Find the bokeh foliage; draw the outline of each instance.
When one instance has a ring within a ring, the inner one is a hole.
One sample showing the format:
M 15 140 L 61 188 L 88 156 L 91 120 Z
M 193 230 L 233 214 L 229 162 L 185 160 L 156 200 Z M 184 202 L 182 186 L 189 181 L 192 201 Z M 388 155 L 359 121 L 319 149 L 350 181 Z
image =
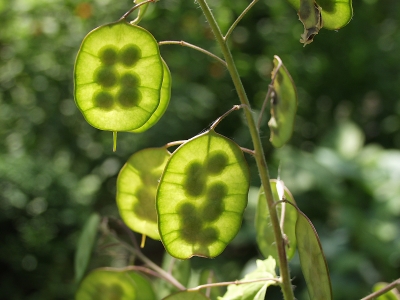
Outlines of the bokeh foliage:
M 2 242 L 0 248 L 0 296 L 9 299 L 70 299 L 74 292 L 73 255 L 82 225 L 92 212 L 118 217 L 115 201 L 116 174 L 131 154 L 146 147 L 158 147 L 170 141 L 190 138 L 205 129 L 214 119 L 239 102 L 226 71 L 218 62 L 188 48 L 171 45 L 161 46 L 161 53 L 170 68 L 173 79 L 171 103 L 161 121 L 144 134 L 121 133 L 118 137 L 118 152 L 112 153 L 112 134 L 89 127 L 73 102 L 72 73 L 75 57 L 83 37 L 93 28 L 116 20 L 132 6 L 129 1 L 94 0 L 90 1 L 66 0 L 0 0 L 0 218 Z M 279 55 L 292 76 L 299 93 L 299 108 L 290 145 L 277 151 L 268 145 L 269 132 L 266 119 L 263 126 L 264 138 L 272 174 L 276 174 L 278 160 L 282 163 L 281 178 L 290 189 L 299 206 L 314 223 L 319 234 L 330 268 L 335 299 L 354 299 L 368 293 L 375 282 L 395 280 L 400 268 L 400 201 L 399 197 L 400 161 L 400 76 L 400 24 L 398 18 L 400 2 L 395 0 L 372 0 L 354 1 L 354 19 L 338 32 L 322 29 L 312 44 L 303 48 L 299 41 L 303 29 L 293 8 L 284 0 L 261 0 L 240 23 L 231 37 L 234 57 L 255 112 L 260 109 L 268 87 L 273 55 Z M 201 46 L 218 54 L 211 32 L 193 1 L 162 0 L 151 6 L 141 25 L 150 31 L 157 40 L 182 40 Z M 238 279 L 245 261 L 260 255 L 256 250 L 253 223 L 255 201 L 250 200 L 242 231 L 221 257 L 211 261 L 193 259 L 192 268 L 208 264 L 218 265 L 218 277 L 222 280 Z M 250 137 L 239 113 L 234 113 L 219 125 L 218 131 L 234 140 L 241 146 L 251 148 Z M 230 24 L 246 6 L 248 1 L 215 0 L 210 3 L 223 30 L 227 30 Z M 127 264 L 128 255 L 120 250 L 112 259 L 97 250 L 90 267 L 105 265 L 107 259 L 116 267 Z M 304 299 L 306 293 L 295 257 L 292 267 L 297 298 Z M 155 250 L 147 250 L 156 261 L 161 259 L 162 246 L 155 244 Z M 259 186 L 257 173 L 250 157 L 252 186 Z

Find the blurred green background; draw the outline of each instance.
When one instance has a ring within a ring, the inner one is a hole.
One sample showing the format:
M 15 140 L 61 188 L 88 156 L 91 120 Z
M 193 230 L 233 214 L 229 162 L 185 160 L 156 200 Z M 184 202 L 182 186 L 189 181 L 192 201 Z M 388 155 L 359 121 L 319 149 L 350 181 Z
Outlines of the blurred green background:
M 73 100 L 73 67 L 75 57 L 84 36 L 95 27 L 116 20 L 133 5 L 130 1 L 93 0 L 84 2 L 79 0 L 0 0 L 0 299 L 72 299 L 75 289 L 73 263 L 74 252 L 81 227 L 92 211 L 97 211 L 103 216 L 118 216 L 115 200 L 115 181 L 120 168 L 131 154 L 142 148 L 161 145 L 174 140 L 188 139 L 206 129 L 209 124 L 238 101 L 227 71 L 215 60 L 191 49 L 174 45 L 164 45 L 160 50 L 173 75 L 172 100 L 166 113 L 158 124 L 143 134 L 119 133 L 117 153 L 112 153 L 112 134 L 94 129 L 84 121 Z M 281 178 L 291 190 L 299 206 L 312 220 L 320 236 L 330 269 L 335 299 L 357 299 L 369 293 L 373 284 L 378 281 L 391 281 L 400 276 L 400 92 L 400 2 L 396 0 L 354 0 L 354 18 L 348 25 L 337 32 L 321 30 L 312 44 L 304 48 L 299 41 L 303 29 L 295 12 L 285 0 L 261 0 L 238 25 L 231 38 L 233 54 L 255 113 L 260 109 L 268 87 L 273 55 L 280 55 L 298 87 L 299 105 L 294 134 L 288 146 L 274 151 L 268 143 L 269 134 L 266 117 L 262 132 L 271 175 L 276 178 L 278 163 L 282 164 Z M 193 1 L 162 0 L 151 6 L 141 25 L 153 33 L 157 40 L 183 40 L 220 54 L 200 9 Z M 219 266 L 217 272 L 222 281 L 240 278 L 243 265 L 261 257 L 255 244 L 254 219 L 254 199 L 259 182 L 253 159 L 247 156 L 252 172 L 252 187 L 242 231 L 221 257 L 213 260 L 193 259 L 193 269 L 206 265 Z M 224 32 L 250 1 L 214 0 L 209 2 Z M 239 111 L 222 121 L 217 130 L 245 147 L 251 148 L 250 137 Z M 307 294 L 296 257 L 291 265 L 296 297 L 307 300 Z M 162 245 L 150 241 L 145 251 L 159 263 L 162 256 Z M 118 259 L 108 261 L 113 265 L 125 264 L 127 255 L 120 253 Z M 266 293 L 273 300 L 282 298 L 276 288 Z M 99 259 L 92 267 L 105 263 Z

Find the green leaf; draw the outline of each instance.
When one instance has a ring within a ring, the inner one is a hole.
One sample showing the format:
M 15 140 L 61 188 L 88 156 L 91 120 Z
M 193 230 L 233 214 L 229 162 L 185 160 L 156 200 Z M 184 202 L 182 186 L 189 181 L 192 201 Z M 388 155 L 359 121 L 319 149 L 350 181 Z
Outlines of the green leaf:
M 272 256 L 274 259 L 278 260 L 277 250 L 269 212 L 263 188 L 260 188 L 258 200 L 258 204 L 255 221 L 257 243 L 260 250 L 264 257 Z M 295 229 L 297 217 L 297 212 L 296 208 L 285 203 L 280 203 L 276 207 L 280 220 L 282 216 L 282 209 L 284 206 L 284 232 L 287 238 L 286 251 L 287 257 L 289 261 L 294 256 L 296 249 L 296 236 Z M 271 180 L 270 182 L 273 195 L 274 201 L 280 201 L 276 186 L 278 180 Z M 289 190 L 285 187 L 284 193 L 285 199 L 295 204 L 295 200 Z
M 311 222 L 305 214 L 298 210 L 298 216 L 296 224 L 296 232 L 297 244 L 301 266 L 302 271 L 305 279 L 310 297 L 310 300 L 319 300 L 321 299 L 328 300 L 332 299 L 332 291 L 328 267 L 317 233 Z
M 160 93 L 160 102 L 156 110 L 150 118 L 144 125 L 139 128 L 131 131 L 136 133 L 143 132 L 150 128 L 158 122 L 165 112 L 168 106 L 170 100 L 171 94 L 172 79 L 170 71 L 167 65 L 163 59 L 163 68 L 164 72 L 162 86 Z
M 263 300 L 268 286 L 276 284 L 276 281 L 272 279 L 277 279 L 277 276 L 275 272 L 276 262 L 271 256 L 264 260 L 256 260 L 257 268 L 252 272 L 247 274 L 242 280 L 248 280 L 265 279 L 265 280 L 257 282 L 236 285 L 236 284 L 229 285 L 227 291 L 223 297 L 218 297 L 219 300 Z
M 400 299 L 400 295 L 397 293 L 396 293 L 394 289 L 393 289 L 376 298 L 376 300 L 396 300 Z M 373 287 L 373 292 L 379 291 L 380 290 L 384 288 L 388 285 L 388 283 L 382 282 L 377 282 Z
M 98 269 L 90 273 L 82 282 L 76 294 L 75 300 L 108 300 L 112 299 L 125 300 L 155 300 L 156 298 L 150 282 L 142 276 L 137 273 L 129 271 L 122 271 L 115 269 L 108 268 L 106 269 Z
M 84 274 L 91 256 L 93 246 L 96 239 L 97 232 L 98 230 L 98 226 L 100 222 L 100 217 L 97 213 L 93 213 L 87 220 L 79 237 L 78 243 L 75 255 L 75 281 L 79 283 Z
M 320 7 L 322 15 L 322 27 L 328 29 L 333 30 L 337 30 L 343 27 L 349 23 L 353 15 L 352 0 L 315 0 L 316 4 Z M 288 0 L 291 5 L 297 10 L 299 11 L 300 5 L 300 0 Z
M 155 206 L 155 202 L 158 183 L 165 166 L 171 154 L 164 148 L 150 148 L 139 151 L 133 154 L 122 168 L 117 179 L 117 193 L 116 200 L 120 215 L 126 225 L 134 231 L 138 232 L 158 240 L 160 239 L 157 222 L 157 214 Z
M 199 281 L 199 285 L 210 284 L 219 282 L 218 278 L 216 276 L 214 271 L 209 269 L 205 269 L 201 271 Z M 216 287 L 208 288 L 210 289 L 210 293 L 209 294 L 211 299 L 215 299 L 218 297 L 223 295 L 223 287 L 217 286 Z M 207 292 L 207 289 L 203 289 L 199 290 L 204 294 Z
M 273 146 L 278 148 L 286 144 L 292 135 L 294 124 L 297 108 L 297 94 L 295 86 L 289 73 L 278 56 L 274 56 L 274 68 L 272 72 L 272 76 L 276 75 L 275 79 L 273 79 L 273 89 L 271 105 L 271 118 L 268 123 L 271 131 L 271 135 L 270 140 Z
M 162 241 L 167 251 L 176 258 L 185 259 L 195 256 L 212 257 L 219 255 L 239 231 L 241 224 L 244 210 L 247 204 L 247 195 L 249 188 L 249 172 L 247 163 L 239 146 L 227 138 L 217 134 L 214 130 L 210 130 L 182 144 L 173 154 L 168 162 L 161 179 L 158 190 L 156 203 L 158 215 L 159 229 Z
M 184 292 L 179 292 L 171 295 L 163 299 L 164 300 L 206 300 L 210 299 L 203 294 L 197 291 L 182 291 Z
M 90 125 L 102 130 L 115 131 L 131 131 L 142 127 L 150 118 L 156 110 L 160 102 L 160 92 L 163 80 L 163 64 L 159 51 L 158 43 L 150 33 L 144 29 L 135 25 L 131 25 L 123 21 L 116 22 L 99 27 L 92 31 L 84 38 L 76 59 L 74 76 L 75 92 L 75 102 Z

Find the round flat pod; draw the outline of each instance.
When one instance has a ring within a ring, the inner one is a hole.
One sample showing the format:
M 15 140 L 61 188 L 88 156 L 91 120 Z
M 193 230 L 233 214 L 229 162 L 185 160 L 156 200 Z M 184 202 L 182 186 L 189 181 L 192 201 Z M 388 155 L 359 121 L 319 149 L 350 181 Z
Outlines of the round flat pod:
M 162 87 L 164 68 L 157 42 L 149 32 L 138 26 L 129 24 L 124 21 L 109 24 L 96 28 L 85 37 L 82 43 L 76 59 L 74 73 L 75 101 L 88 123 L 101 130 L 116 131 L 132 131 L 144 125 L 150 118 L 156 110 L 160 102 L 160 92 Z
M 170 100 L 171 94 L 172 79 L 170 71 L 167 65 L 163 59 L 163 68 L 164 72 L 162 85 L 160 93 L 160 101 L 158 106 L 156 110 L 150 118 L 144 125 L 139 128 L 131 131 L 136 133 L 143 132 L 147 130 L 158 122 L 165 112 L 168 106 Z
M 213 129 L 182 144 L 173 154 L 167 164 L 160 181 L 157 193 L 156 204 L 158 215 L 158 223 L 161 239 L 169 254 L 180 259 L 186 259 L 193 256 L 214 257 L 220 254 L 239 231 L 241 224 L 244 210 L 247 204 L 247 197 L 249 186 L 249 172 L 247 163 L 239 146 L 227 138 L 217 134 Z
M 131 156 L 118 175 L 117 184 L 117 193 L 116 200 L 120 215 L 126 225 L 134 231 L 145 235 L 157 240 L 160 239 L 157 222 L 157 215 L 155 202 L 158 183 L 165 166 L 171 154 L 164 148 L 148 148 L 135 153 Z
M 125 300 L 155 300 L 156 297 L 150 282 L 140 274 L 130 271 L 121 271 L 117 269 L 107 268 L 99 269 L 93 271 L 86 276 L 80 285 L 76 293 L 75 298 L 77 300 L 108 300 L 112 299 Z

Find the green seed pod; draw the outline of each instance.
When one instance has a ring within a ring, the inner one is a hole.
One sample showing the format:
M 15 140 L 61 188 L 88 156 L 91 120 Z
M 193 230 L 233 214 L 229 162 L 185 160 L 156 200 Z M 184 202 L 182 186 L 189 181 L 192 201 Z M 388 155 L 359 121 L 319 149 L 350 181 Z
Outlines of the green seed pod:
M 298 14 L 300 20 L 303 24 L 304 28 L 304 32 L 301 36 L 300 42 L 304 44 L 304 46 L 311 43 L 313 39 L 319 32 L 323 25 L 323 20 L 321 14 L 321 8 L 312 0 L 300 0 L 300 5 L 299 9 Z
M 165 66 L 160 56 L 158 43 L 149 32 L 138 26 L 129 24 L 124 21 L 109 24 L 96 28 L 87 35 L 82 43 L 76 59 L 74 75 L 75 93 L 75 101 L 88 123 L 101 130 L 115 131 L 133 131 L 145 125 L 159 106 Z
M 298 217 L 296 223 L 296 233 L 297 245 L 301 267 L 307 286 L 310 298 L 310 300 L 315 300 L 324 299 L 329 300 L 333 299 L 332 293 L 332 289 L 328 267 L 324 253 L 317 233 L 313 225 L 306 215 L 299 210 L 298 211 Z
M 157 214 L 155 204 L 157 185 L 166 164 L 171 154 L 164 148 L 148 148 L 135 153 L 129 158 L 128 162 L 124 165 L 119 174 L 117 181 L 117 193 L 116 200 L 120 215 L 126 225 L 134 231 L 141 233 L 154 239 L 160 240 L 157 223 Z
M 352 0 L 318 0 L 314 1 L 321 11 L 321 15 L 323 22 L 322 27 L 326 29 L 333 30 L 337 30 L 343 27 L 349 23 L 353 15 Z M 287 0 L 297 11 L 300 11 L 301 2 L 302 0 Z M 308 7 L 312 7 L 309 4 Z
M 294 124 L 297 108 L 297 94 L 295 86 L 289 73 L 278 56 L 274 56 L 274 69 L 271 74 L 276 74 L 276 77 L 273 83 L 273 90 L 271 104 L 271 118 L 268 123 L 271 131 L 270 140 L 273 146 L 278 148 L 287 143 L 292 135 Z
M 257 243 L 260 251 L 264 257 L 272 256 L 274 259 L 278 260 L 278 255 L 276 247 L 274 234 L 272 230 L 272 225 L 264 191 L 261 186 L 259 193 L 255 220 L 256 236 Z M 282 218 L 282 211 L 284 211 L 284 226 L 283 230 L 286 236 L 286 251 L 287 259 L 289 260 L 294 256 L 296 249 L 296 243 L 295 226 L 297 218 L 297 210 L 292 206 L 285 203 L 281 203 L 276 206 L 279 218 Z M 284 186 L 284 195 L 281 199 L 278 195 L 278 187 L 277 185 L 278 181 L 273 179 L 270 183 L 273 196 L 275 202 L 285 199 L 295 204 L 294 198 L 288 189 Z M 285 207 L 285 209 L 281 208 Z
M 193 256 L 214 257 L 220 254 L 226 246 L 236 235 L 240 228 L 243 212 L 247 204 L 247 197 L 249 186 L 249 173 L 247 163 L 240 148 L 232 141 L 218 134 L 213 129 L 186 142 L 175 151 L 168 162 L 161 178 L 157 193 L 156 206 L 158 214 L 158 223 L 161 239 L 169 254 L 180 259 L 186 259 Z
M 158 106 L 156 110 L 145 124 L 139 128 L 131 131 L 137 133 L 146 131 L 148 129 L 154 125 L 158 122 L 165 112 L 168 106 L 171 95 L 171 89 L 172 81 L 171 74 L 167 65 L 163 59 L 164 72 L 162 85 L 160 93 L 160 101 Z
M 108 300 L 112 299 L 125 300 L 138 300 L 142 299 L 151 300 L 155 300 L 156 296 L 149 280 L 137 273 L 132 271 L 122 271 L 118 269 L 108 268 L 97 269 L 88 274 L 81 283 L 76 293 L 75 298 L 77 300 Z

